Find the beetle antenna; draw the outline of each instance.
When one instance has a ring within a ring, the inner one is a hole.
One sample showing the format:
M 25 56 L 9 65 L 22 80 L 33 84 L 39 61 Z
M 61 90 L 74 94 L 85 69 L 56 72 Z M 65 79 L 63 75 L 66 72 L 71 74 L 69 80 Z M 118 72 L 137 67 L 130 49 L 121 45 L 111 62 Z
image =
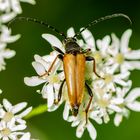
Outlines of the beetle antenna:
M 93 21 L 86 26 L 80 31 L 74 35 L 74 38 L 78 36 L 84 31 L 90 27 L 96 24 L 105 20 L 106 20 L 118 17 L 123 17 L 127 19 L 130 23 L 131 25 L 132 23 L 132 22 L 130 18 L 126 15 L 121 13 L 118 13 L 110 15 L 103 17 L 102 17 L 98 19 Z
M 54 31 L 65 38 L 66 38 L 66 35 L 62 32 L 59 31 L 59 30 L 52 26 L 47 23 L 48 22 L 38 20 L 38 19 L 27 17 L 19 17 L 15 18 L 8 23 L 8 27 L 14 22 L 18 20 L 24 20 L 24 21 L 37 23 L 45 26 L 50 29 Z

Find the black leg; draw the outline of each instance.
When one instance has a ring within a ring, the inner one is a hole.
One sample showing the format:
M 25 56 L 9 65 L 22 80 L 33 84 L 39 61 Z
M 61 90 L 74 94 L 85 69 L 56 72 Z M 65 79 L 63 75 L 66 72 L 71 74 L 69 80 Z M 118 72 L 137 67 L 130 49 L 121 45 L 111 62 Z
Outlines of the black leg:
M 61 54 L 64 55 L 64 52 L 63 52 L 58 48 L 54 46 L 52 46 L 52 48 Z
M 62 60 L 63 59 L 63 55 L 62 54 L 58 54 L 55 58 L 50 67 L 48 70 L 48 71 L 47 71 L 43 74 L 39 77 L 41 77 L 45 76 L 49 74 L 49 72 L 51 72 L 52 69 L 57 59 L 60 58 Z
M 89 87 L 87 83 L 85 83 L 85 85 L 87 89 L 88 93 L 90 97 L 89 103 L 88 104 L 85 110 L 86 114 L 86 125 L 88 122 L 88 115 L 87 117 L 89 109 L 93 98 L 93 94 L 91 88 Z
M 58 94 L 58 99 L 54 101 L 54 104 L 58 104 L 60 102 L 62 95 L 62 91 L 65 80 L 66 79 L 64 79 L 61 84 L 60 87 Z
M 103 78 L 99 75 L 98 74 L 96 71 L 96 63 L 94 58 L 90 56 L 87 56 L 86 59 L 88 61 L 93 61 L 93 71 L 96 75 L 98 77 L 103 79 L 105 78 Z

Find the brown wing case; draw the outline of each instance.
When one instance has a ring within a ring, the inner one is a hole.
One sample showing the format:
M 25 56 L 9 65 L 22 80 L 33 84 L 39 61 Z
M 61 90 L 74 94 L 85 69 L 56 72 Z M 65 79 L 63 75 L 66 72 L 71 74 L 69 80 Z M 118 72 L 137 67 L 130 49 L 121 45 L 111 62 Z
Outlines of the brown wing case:
M 81 103 L 83 98 L 83 94 L 85 82 L 84 76 L 85 74 L 85 56 L 82 54 L 72 55 L 74 54 L 65 54 L 63 59 L 64 67 L 65 76 L 66 80 L 66 84 L 67 84 L 69 100 L 72 107 L 75 105 L 78 105 L 78 107 Z
M 85 56 L 82 54 L 77 54 L 76 57 L 76 63 L 77 61 L 76 68 L 76 86 L 77 100 L 77 104 L 80 105 L 83 99 L 84 92 L 85 82 Z

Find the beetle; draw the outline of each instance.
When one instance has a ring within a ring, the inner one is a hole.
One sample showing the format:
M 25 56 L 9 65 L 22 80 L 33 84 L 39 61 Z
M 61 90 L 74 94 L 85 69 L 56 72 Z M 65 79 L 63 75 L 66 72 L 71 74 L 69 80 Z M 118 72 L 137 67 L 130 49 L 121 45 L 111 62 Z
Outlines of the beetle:
M 57 101 L 54 102 L 55 104 L 59 102 L 61 100 L 62 92 L 63 87 L 65 82 L 66 82 L 67 87 L 68 91 L 68 95 L 69 101 L 71 108 L 72 114 L 75 116 L 77 116 L 79 109 L 80 106 L 83 101 L 84 93 L 84 87 L 86 87 L 89 95 L 90 97 L 89 101 L 85 110 L 86 114 L 86 121 L 87 119 L 87 114 L 91 104 L 93 98 L 93 94 L 91 89 L 89 85 L 86 82 L 84 77 L 85 73 L 85 69 L 86 61 L 92 61 L 93 63 L 93 71 L 96 75 L 97 77 L 102 78 L 104 78 L 97 74 L 96 69 L 96 63 L 94 58 L 90 56 L 86 56 L 85 54 L 90 51 L 90 49 L 84 50 L 78 45 L 76 37 L 78 36 L 84 31 L 90 27 L 102 21 L 113 18 L 118 17 L 124 17 L 126 18 L 131 22 L 130 18 L 126 15 L 121 13 L 116 13 L 118 14 L 114 14 L 99 18 L 99 19 L 93 21 L 86 26 L 72 37 L 66 37 L 66 35 L 47 23 L 43 21 L 39 21 L 39 20 L 33 18 L 19 17 L 16 18 L 9 23 L 9 25 L 16 20 L 24 20 L 33 22 L 41 24 L 54 31 L 60 35 L 64 37 L 64 39 L 62 42 L 63 45 L 65 49 L 65 53 L 56 46 L 53 46 L 51 47 L 59 53 L 54 60 L 51 65 L 47 72 L 42 75 L 48 75 L 51 71 L 55 63 L 58 58 L 62 60 L 63 62 L 63 66 L 65 77 L 60 86 L 58 97 Z

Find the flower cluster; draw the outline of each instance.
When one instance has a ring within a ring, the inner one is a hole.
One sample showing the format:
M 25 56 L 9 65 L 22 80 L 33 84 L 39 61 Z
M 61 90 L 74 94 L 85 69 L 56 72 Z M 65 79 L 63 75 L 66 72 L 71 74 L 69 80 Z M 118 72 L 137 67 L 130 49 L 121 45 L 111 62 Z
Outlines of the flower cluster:
M 0 105 L 0 139 L 3 140 L 18 140 L 16 139 L 23 140 L 30 140 L 30 133 L 28 132 L 26 133 L 22 131 L 26 128 L 26 121 L 22 119 L 25 116 L 32 110 L 32 107 L 27 108 L 25 111 L 21 111 L 27 106 L 27 103 L 26 102 L 20 103 L 16 105 L 12 106 L 12 105 L 7 99 L 3 99 L 3 103 L 1 104 Z M 5 68 L 6 64 L 5 59 L 9 59 L 15 56 L 16 52 L 7 48 L 7 45 L 14 42 L 20 38 L 20 35 L 11 35 L 11 29 L 8 29 L 8 28 L 5 24 L 11 20 L 16 17 L 17 14 L 21 14 L 22 10 L 21 11 L 20 1 L 25 2 L 32 3 L 30 4 L 35 4 L 35 1 L 33 0 L 0 0 L 0 71 L 5 70 Z M 1 89 L 0 91 L 0 95 L 2 93 Z
M 0 22 L 2 23 L 6 23 L 8 22 L 17 16 L 17 15 L 22 13 L 22 9 L 20 5 L 20 2 L 24 2 L 32 4 L 35 4 L 35 0 L 1 0 L 0 3 Z
M 132 70 L 136 69 L 140 69 L 140 50 L 132 50 L 129 46 L 129 40 L 132 33 L 131 28 L 125 31 L 120 39 L 114 34 L 108 35 L 103 38 L 96 41 L 93 36 L 89 30 L 85 30 L 82 34 L 82 39 L 76 41 L 84 50 L 89 49 L 91 50 L 88 55 L 94 57 L 96 62 L 96 71 L 102 78 L 97 77 L 93 71 L 93 66 L 91 62 L 86 62 L 85 79 L 89 86 L 92 90 L 93 94 L 93 99 L 88 112 L 87 117 L 88 121 L 86 124 L 86 118 L 85 111 L 87 104 L 89 101 L 89 96 L 85 88 L 84 94 L 84 98 L 82 103 L 80 107 L 78 115 L 75 117 L 71 115 L 70 110 L 71 109 L 68 97 L 67 88 L 66 84 L 64 84 L 63 92 L 61 101 L 57 104 L 54 103 L 57 99 L 59 89 L 62 82 L 65 77 L 63 67 L 63 63 L 61 60 L 57 60 L 55 64 L 49 74 L 48 76 L 47 72 L 53 61 L 58 54 L 57 52 L 53 51 L 48 55 L 42 57 L 38 55 L 34 55 L 35 61 L 31 64 L 34 68 L 38 75 L 37 76 L 27 77 L 24 78 L 24 82 L 29 86 L 35 86 L 43 84 L 43 89 L 36 91 L 42 94 L 43 98 L 47 100 L 48 111 L 54 111 L 65 101 L 65 105 L 63 115 L 64 120 L 72 123 L 71 127 L 77 127 L 76 136 L 80 138 L 83 134 L 86 127 L 92 140 L 95 140 L 97 135 L 96 130 L 92 124 L 93 120 L 99 124 L 106 123 L 110 122 L 110 115 L 114 113 L 114 122 L 115 126 L 119 126 L 122 121 L 123 117 L 128 117 L 130 110 L 135 111 L 140 111 L 140 102 L 136 100 L 140 95 L 140 88 L 131 89 L 132 85 L 132 82 L 129 78 Z M 50 34 L 43 34 L 42 37 L 48 41 L 52 46 L 56 46 L 64 52 L 66 52 L 60 40 L 54 36 Z M 73 28 L 69 28 L 67 32 L 67 37 L 73 37 L 75 33 Z
M 5 59 L 13 58 L 11 57 L 15 56 L 15 54 L 16 52 L 12 50 L 6 48 L 7 46 L 7 44 L 12 43 L 19 39 L 20 37 L 20 35 L 11 35 L 11 30 L 9 29 L 8 28 L 5 24 L 17 16 L 17 14 L 21 14 L 22 12 L 21 6 L 20 5 L 20 1 L 23 2 L 27 2 L 33 4 L 35 4 L 35 1 L 33 0 L 1 0 L 0 3 L 0 71 L 3 70 L 5 70 L 5 64 L 6 66 Z
M 5 140 L 10 140 L 8 139 L 14 140 L 18 140 L 16 139 L 23 140 L 30 140 L 30 133 L 28 132 L 23 132 L 23 131 L 26 127 L 26 121 L 22 119 L 32 110 L 32 107 L 30 107 L 26 109 L 24 108 L 27 106 L 27 103 L 25 102 L 20 103 L 13 106 L 7 99 L 3 99 L 3 103 L 0 107 L 0 139 Z M 25 109 L 24 111 L 21 110 Z

